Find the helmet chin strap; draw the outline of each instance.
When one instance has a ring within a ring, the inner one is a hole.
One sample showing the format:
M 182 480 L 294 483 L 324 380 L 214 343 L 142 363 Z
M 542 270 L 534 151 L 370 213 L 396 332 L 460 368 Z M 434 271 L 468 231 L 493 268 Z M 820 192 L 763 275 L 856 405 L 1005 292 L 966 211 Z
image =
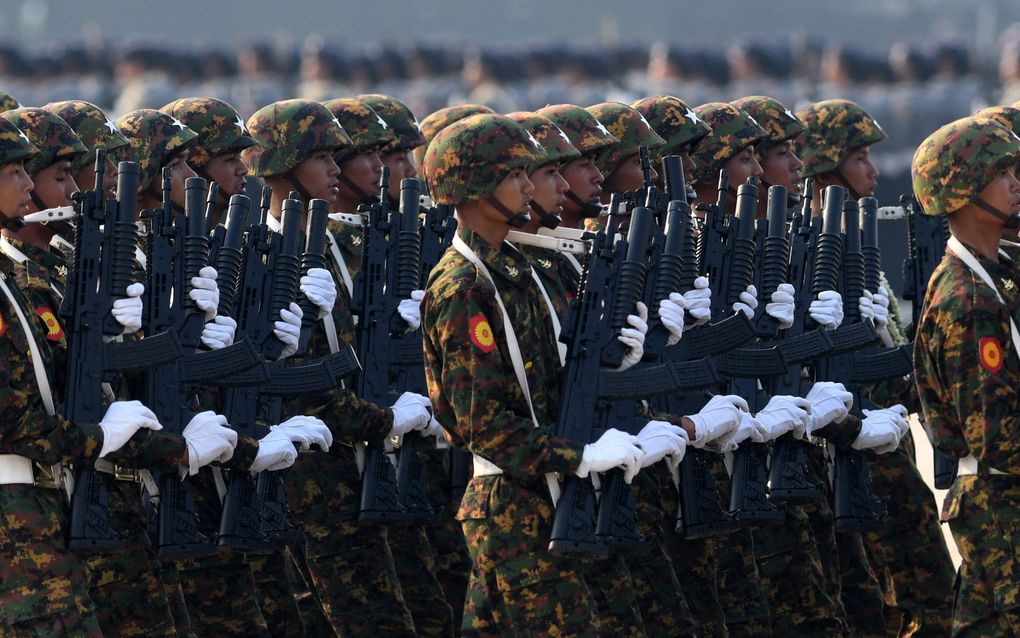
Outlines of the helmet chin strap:
M 376 196 L 368 194 L 351 180 L 347 177 L 345 173 L 341 172 L 339 176 L 339 181 L 356 195 L 361 203 L 366 204 L 372 203 L 377 200 Z
M 538 214 L 542 226 L 551 229 L 557 228 L 562 222 L 562 217 L 558 214 L 548 212 L 536 202 L 532 201 L 530 204 L 530 208 Z
M 851 199 L 858 200 L 863 196 L 853 188 L 852 188 L 840 169 L 836 169 L 832 173 L 839 183 L 846 188 Z
M 9 217 L 4 211 L 0 210 L 0 228 L 12 232 L 12 233 L 17 232 L 24 228 L 26 224 L 22 218 L 18 217 Z
M 802 195 L 796 195 L 789 189 L 787 189 L 787 208 L 791 208 L 800 204 L 802 199 Z M 768 190 L 773 184 L 769 182 L 763 176 L 758 179 L 761 186 L 761 191 L 767 192 Z
M 1020 215 L 1009 215 L 996 208 L 984 200 L 979 196 L 972 201 L 976 205 L 1004 222 L 1007 229 L 1015 229 L 1020 228 Z
M 566 192 L 566 197 L 581 209 L 580 217 L 585 219 L 590 218 L 595 218 L 599 216 L 602 210 L 601 203 L 596 199 L 585 201 L 580 199 L 571 189 Z
M 281 176 L 288 181 L 306 204 L 311 201 L 312 197 L 308 191 L 296 176 L 295 177 L 291 171 L 289 171 Z
M 494 196 L 490 195 L 482 199 L 489 204 L 504 216 L 507 220 L 508 225 L 515 228 L 521 228 L 531 221 L 530 213 L 524 212 L 514 212 L 500 202 Z
M 191 166 L 197 175 L 207 181 L 207 186 L 210 186 L 215 181 L 207 172 L 204 167 L 199 167 L 192 164 Z M 229 206 L 229 198 L 225 193 L 225 189 L 219 188 L 217 191 L 217 200 L 225 206 Z

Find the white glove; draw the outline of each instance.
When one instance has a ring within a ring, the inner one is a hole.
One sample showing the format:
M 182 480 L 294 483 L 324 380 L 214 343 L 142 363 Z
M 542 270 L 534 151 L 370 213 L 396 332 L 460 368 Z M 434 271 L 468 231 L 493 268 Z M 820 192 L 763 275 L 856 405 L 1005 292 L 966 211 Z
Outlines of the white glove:
M 740 444 L 746 441 L 761 443 L 765 441 L 765 437 L 768 433 L 759 421 L 747 411 L 740 413 L 740 420 L 736 429 L 727 434 L 720 437 L 716 440 L 716 444 L 721 451 L 728 452 L 735 450 Z
M 323 318 L 331 313 L 335 304 L 337 293 L 336 285 L 328 270 L 320 268 L 311 268 L 306 275 L 302 276 L 300 280 L 300 289 L 319 309 L 318 319 Z
M 249 469 L 253 475 L 263 471 L 273 471 L 280 470 L 290 467 L 295 461 L 298 454 L 294 444 L 287 432 L 275 426 L 259 442 L 257 454 Z
M 421 431 L 421 435 L 425 437 L 434 437 L 439 441 L 445 442 L 445 432 L 439 422 L 433 417 L 431 417 L 428 424 L 425 429 Z
M 216 315 L 219 302 L 219 293 L 216 281 L 217 273 L 214 267 L 206 266 L 201 268 L 197 276 L 191 278 L 191 288 L 188 293 L 190 298 L 206 315 L 206 321 L 212 320 Z
M 891 407 L 874 410 L 861 410 L 866 416 L 875 414 L 879 412 L 887 412 L 900 426 L 900 437 L 904 436 L 909 430 L 909 412 L 906 407 L 901 404 L 896 404 Z
M 766 314 L 778 321 L 780 329 L 786 329 L 792 326 L 794 321 L 795 300 L 794 296 L 795 290 L 792 284 L 786 283 L 781 283 L 771 295 L 771 302 L 766 305 Z
M 648 422 L 637 435 L 637 440 L 643 452 L 642 468 L 648 467 L 670 455 L 682 459 L 689 438 L 683 428 L 667 422 L 654 420 Z
M 404 392 L 391 407 L 393 414 L 393 423 L 390 436 L 402 436 L 408 432 L 427 428 L 431 420 L 431 415 L 429 411 L 430 403 L 429 398 L 412 392 Z
M 771 398 L 767 405 L 756 414 L 756 418 L 767 433 L 764 437 L 766 441 L 774 440 L 789 432 L 799 432 L 801 437 L 810 425 L 812 411 L 810 402 L 806 399 L 792 396 L 776 395 Z
M 113 300 L 111 313 L 116 321 L 124 328 L 122 334 L 126 335 L 135 333 L 141 328 L 143 304 L 140 298 L 145 289 L 144 285 L 136 282 L 129 285 L 126 289 L 127 297 Z
M 623 371 L 640 362 L 644 354 L 643 346 L 648 327 L 647 322 L 648 313 L 647 306 L 642 302 L 637 302 L 636 306 L 637 314 L 628 315 L 626 319 L 631 328 L 622 328 L 617 338 L 629 348 L 617 370 Z
M 201 343 L 212 350 L 220 349 L 232 345 L 234 338 L 237 325 L 235 320 L 231 317 L 220 315 L 216 315 L 213 320 L 205 323 L 200 339 Z
M 711 291 L 709 287 L 709 282 L 706 277 L 702 276 L 695 279 L 694 284 L 694 289 L 684 293 L 685 305 L 687 311 L 695 320 L 695 325 L 700 325 L 706 323 L 711 317 Z
M 279 430 L 286 433 L 292 443 L 299 445 L 303 451 L 310 450 L 313 445 L 318 446 L 323 452 L 328 451 L 333 441 L 332 433 L 323 421 L 315 417 L 298 415 L 270 428 L 274 430 Z
M 668 298 L 661 300 L 659 305 L 658 312 L 660 321 L 665 328 L 669 331 L 670 335 L 667 341 L 667 345 L 672 346 L 680 341 L 684 328 L 685 304 L 684 295 L 675 292 L 670 294 Z
M 874 322 L 877 328 L 883 328 L 888 325 L 889 317 L 889 308 L 890 300 L 888 294 L 888 290 L 884 287 L 879 287 L 878 292 L 874 293 L 872 299 L 874 307 Z
M 872 411 L 864 410 L 865 417 L 862 421 L 861 431 L 851 446 L 857 450 L 873 450 L 879 454 L 891 452 L 897 448 L 903 429 L 909 427 L 904 418 L 894 411 L 888 410 L 876 410 Z
M 280 310 L 280 320 L 274 322 L 274 335 L 285 345 L 279 358 L 281 360 L 291 356 L 296 353 L 299 341 L 303 313 L 299 306 L 292 301 L 289 305 L 289 309 L 285 308 Z
M 751 283 L 739 296 L 739 301 L 733 303 L 732 308 L 734 312 L 742 312 L 746 315 L 748 319 L 753 319 L 758 304 L 756 287 Z
M 875 310 L 873 300 L 873 294 L 865 289 L 863 296 L 858 299 L 858 303 L 859 313 L 862 320 L 871 319 L 874 323 L 875 319 Z
M 818 324 L 827 329 L 835 329 L 842 323 L 844 316 L 841 295 L 835 291 L 822 291 L 818 296 L 809 306 L 809 316 Z
M 703 448 L 710 442 L 730 434 L 740 426 L 742 415 L 748 412 L 748 405 L 744 399 L 735 395 L 715 395 L 697 414 L 688 416 L 695 425 L 695 439 L 690 443 L 698 448 Z
M 226 417 L 210 411 L 204 411 L 195 415 L 182 432 L 188 446 L 189 475 L 195 475 L 200 468 L 214 461 L 224 462 L 229 460 L 232 456 L 237 442 L 237 433 L 228 427 Z
M 418 329 L 421 322 L 420 303 L 424 296 L 424 291 L 420 290 L 411 291 L 411 298 L 403 300 L 399 302 L 397 310 L 402 319 L 408 324 L 408 331 L 411 332 Z
M 141 428 L 160 430 L 162 426 L 153 412 L 139 401 L 120 401 L 112 403 L 108 408 L 103 418 L 98 424 L 103 434 L 103 442 L 99 457 L 101 458 L 120 449 Z
M 585 478 L 592 472 L 603 472 L 621 466 L 625 469 L 625 482 L 630 483 L 642 466 L 643 453 L 636 437 L 615 429 L 608 429 L 596 442 L 585 445 L 581 461 L 575 473 L 578 477 Z
M 811 404 L 811 423 L 806 433 L 809 439 L 811 435 L 831 423 L 841 421 L 846 418 L 853 402 L 853 396 L 841 383 L 827 382 L 816 382 L 808 393 L 805 399 Z

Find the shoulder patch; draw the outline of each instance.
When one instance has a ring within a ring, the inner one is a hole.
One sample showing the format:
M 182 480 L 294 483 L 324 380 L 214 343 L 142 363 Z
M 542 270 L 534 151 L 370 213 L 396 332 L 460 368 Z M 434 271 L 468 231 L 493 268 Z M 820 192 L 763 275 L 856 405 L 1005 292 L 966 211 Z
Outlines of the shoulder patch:
M 1004 359 L 1004 353 L 999 340 L 993 337 L 984 337 L 979 340 L 979 360 L 981 365 L 989 372 L 995 374 L 1002 370 Z
M 485 316 L 479 313 L 475 315 L 471 318 L 469 323 L 470 337 L 473 344 L 485 353 L 491 353 L 495 348 L 495 342 L 493 333 L 490 325 Z
M 35 312 L 45 323 L 47 330 L 47 339 L 51 341 L 59 341 L 63 335 L 63 330 L 53 311 L 48 307 L 38 307 Z

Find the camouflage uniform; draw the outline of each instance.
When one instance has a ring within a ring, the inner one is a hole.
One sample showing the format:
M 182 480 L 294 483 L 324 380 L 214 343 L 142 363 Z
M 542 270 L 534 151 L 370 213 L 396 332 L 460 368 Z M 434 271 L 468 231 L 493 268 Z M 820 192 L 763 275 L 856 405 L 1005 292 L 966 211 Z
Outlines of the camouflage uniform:
M 10 94 L 0 90 L 0 113 L 10 110 L 16 109 L 21 107 L 21 104 Z
M 427 116 L 420 122 L 419 127 L 426 142 L 422 145 L 417 147 L 414 152 L 414 158 L 417 165 L 422 166 L 425 153 L 428 145 L 435 136 L 443 129 L 453 123 L 472 115 L 487 113 L 494 113 L 493 109 L 481 104 L 467 103 L 442 108 Z
M 994 290 L 950 248 L 931 278 L 916 334 L 914 351 L 915 377 L 924 416 L 933 433 L 936 448 L 950 457 L 961 458 L 961 470 L 943 504 L 942 519 L 948 521 L 963 560 L 957 579 L 953 624 L 953 636 L 1012 636 L 1020 632 L 1020 594 L 1017 552 L 1020 497 L 1015 476 L 1020 473 L 1015 429 L 1020 363 L 1011 336 L 1011 321 L 1017 320 L 1019 272 L 1016 247 L 1007 247 L 1007 254 L 992 262 L 963 245 L 994 283 Z M 1010 131 L 988 118 L 964 118 L 940 128 L 923 142 L 915 154 L 912 167 L 914 190 L 926 214 L 941 215 L 957 213 L 970 202 L 981 206 L 980 193 L 1002 170 L 1013 170 L 1020 155 L 1020 141 Z

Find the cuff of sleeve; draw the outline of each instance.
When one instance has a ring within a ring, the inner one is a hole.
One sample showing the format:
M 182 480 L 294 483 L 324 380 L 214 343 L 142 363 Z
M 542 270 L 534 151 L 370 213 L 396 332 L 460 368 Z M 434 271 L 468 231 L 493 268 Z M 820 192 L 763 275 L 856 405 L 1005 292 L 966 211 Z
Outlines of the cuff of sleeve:
M 256 457 L 259 449 L 259 444 L 257 439 L 239 434 L 233 456 L 223 465 L 232 470 L 248 470 Z
M 844 450 L 850 449 L 852 444 L 860 434 L 862 425 L 859 417 L 851 414 L 842 423 L 832 423 L 818 431 L 815 435 L 835 445 L 837 449 Z
M 559 472 L 563 474 L 572 474 L 576 472 L 582 460 L 584 449 L 584 445 L 575 442 L 564 438 L 556 437 L 550 437 L 548 460 L 546 471 Z

